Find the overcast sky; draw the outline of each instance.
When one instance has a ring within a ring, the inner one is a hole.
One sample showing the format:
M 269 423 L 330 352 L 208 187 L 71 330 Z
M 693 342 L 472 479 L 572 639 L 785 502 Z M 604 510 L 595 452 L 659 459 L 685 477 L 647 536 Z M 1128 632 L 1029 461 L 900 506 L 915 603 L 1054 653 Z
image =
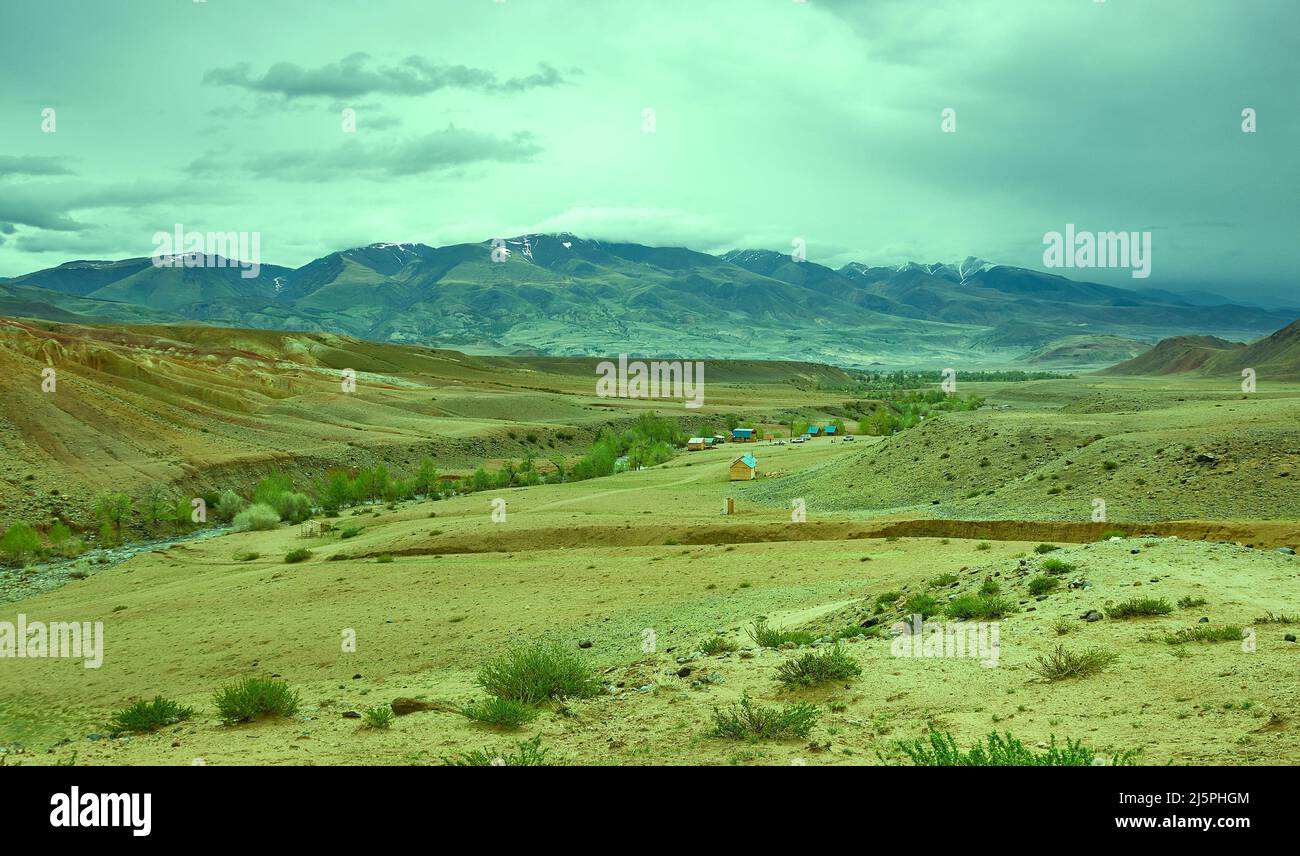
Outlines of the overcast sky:
M 261 232 L 262 262 L 296 266 L 333 250 L 380 241 L 418 241 L 435 245 L 544 231 L 713 251 L 758 246 L 789 252 L 793 238 L 806 239 L 809 260 L 828 264 L 958 260 L 967 256 L 1043 269 L 1043 234 L 1073 222 L 1079 230 L 1152 232 L 1152 276 L 1135 282 L 1126 271 L 1065 271 L 1076 278 L 1142 287 L 1207 288 L 1239 298 L 1295 299 L 1300 221 L 1300 3 L 1295 0 L 831 0 L 330 0 L 4 0 L 0 19 L 0 277 L 74 260 L 150 255 L 153 232 L 173 229 Z M 1245 108 L 1256 110 L 1256 133 L 1241 130 Z M 956 132 L 942 130 L 943 110 L 955 110 Z M 355 110 L 356 133 L 343 130 L 343 110 Z M 54 133 L 42 129 L 45 108 L 54 109 Z

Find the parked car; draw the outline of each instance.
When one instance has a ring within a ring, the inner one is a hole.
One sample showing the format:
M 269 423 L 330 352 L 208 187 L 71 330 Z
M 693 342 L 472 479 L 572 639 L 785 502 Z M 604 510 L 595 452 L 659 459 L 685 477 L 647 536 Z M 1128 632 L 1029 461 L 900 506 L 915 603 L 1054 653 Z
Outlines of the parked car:
M 801 444 L 806 442 L 807 437 L 797 437 L 793 438 L 789 441 L 793 444 Z
M 850 442 L 854 441 L 854 437 L 851 435 L 846 435 L 842 438 L 844 442 Z

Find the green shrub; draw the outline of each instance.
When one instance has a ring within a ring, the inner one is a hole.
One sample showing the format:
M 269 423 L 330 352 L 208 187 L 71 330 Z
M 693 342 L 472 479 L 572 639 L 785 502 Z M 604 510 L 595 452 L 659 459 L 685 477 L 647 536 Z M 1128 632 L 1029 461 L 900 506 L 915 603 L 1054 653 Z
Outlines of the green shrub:
M 221 719 L 227 724 L 252 721 L 275 716 L 289 717 L 296 713 L 300 702 L 298 693 L 290 689 L 287 683 L 281 680 L 254 677 L 244 679 L 237 683 L 218 690 L 214 697 L 214 704 Z
M 816 639 L 811 633 L 800 631 L 782 631 L 770 628 L 765 619 L 759 618 L 752 623 L 748 631 L 755 643 L 763 647 L 772 648 L 778 648 L 787 643 L 792 643 L 796 645 L 805 645 L 810 644 Z
M 1244 635 L 1241 626 L 1231 625 L 1212 627 L 1208 625 L 1199 625 L 1193 628 L 1181 630 L 1166 637 L 1165 641 L 1171 644 L 1180 644 L 1188 642 L 1213 642 L 1240 641 Z
M 1035 552 L 1039 554 L 1045 554 L 1059 550 L 1061 548 L 1055 544 L 1045 543 L 1039 543 L 1034 549 Z
M 348 527 L 341 530 L 340 535 L 340 539 L 349 539 L 355 537 L 363 532 L 363 527 L 357 526 L 355 527 Z
M 382 554 L 376 558 L 376 563 L 392 563 L 395 561 L 394 557 L 390 554 Z
M 477 684 L 490 694 L 505 699 L 535 704 L 548 699 L 587 698 L 599 694 L 601 687 L 589 666 L 576 654 L 555 645 L 534 643 L 511 648 L 499 658 L 484 665 L 478 673 Z
M 999 583 L 992 578 L 986 578 L 981 585 L 979 590 L 979 594 L 989 596 L 995 596 L 1001 594 L 1001 587 Z
M 1033 596 L 1038 596 L 1047 594 L 1059 587 L 1060 583 L 1059 579 L 1055 577 L 1047 575 L 1040 575 L 1030 580 L 1028 584 L 1028 592 Z
M 1067 617 L 1061 617 L 1053 624 L 1053 628 L 1057 635 L 1066 635 L 1072 632 L 1078 628 L 1078 622 Z
M 1106 530 L 1101 535 L 1099 540 L 1106 541 L 1113 537 L 1124 538 L 1128 536 L 1123 530 Z
M 255 504 L 237 513 L 233 520 L 233 528 L 239 531 L 261 531 L 274 529 L 280 523 L 280 516 L 272 506 L 262 504 Z
M 541 747 L 541 734 L 533 738 L 519 743 L 516 752 L 509 754 L 496 753 L 488 749 L 471 751 L 452 757 L 443 757 L 444 766 L 492 766 L 496 762 L 502 762 L 496 765 L 513 766 L 547 766 L 546 756 L 550 750 Z
M 698 649 L 707 655 L 714 655 L 736 651 L 738 647 L 735 643 L 720 636 L 715 636 L 704 641 Z
M 849 625 L 833 634 L 835 639 L 839 640 L 858 637 L 873 637 L 880 636 L 883 632 L 882 627 L 878 625 L 867 627 L 856 625 Z
M 1063 574 L 1071 572 L 1075 570 L 1075 566 L 1071 564 L 1055 558 L 1049 558 L 1042 561 L 1040 565 L 1041 570 L 1047 573 L 1058 574 Z
M 461 710 L 462 714 L 472 720 L 495 726 L 507 728 L 518 728 L 533 720 L 537 715 L 537 710 L 527 704 L 515 700 L 493 697 L 483 701 L 472 703 Z
M 1166 615 L 1173 611 L 1173 606 L 1166 600 L 1162 598 L 1134 598 L 1110 608 L 1107 612 L 1109 617 L 1117 619 L 1124 619 L 1136 617 Z
M 233 559 L 238 562 L 245 562 L 255 560 L 260 558 L 260 553 L 253 551 L 241 551 L 234 554 Z
M 385 729 L 389 728 L 395 716 L 391 706 L 387 705 L 383 705 L 370 708 L 365 712 L 363 720 L 363 727 L 374 729 Z
M 312 505 L 310 498 L 300 492 L 286 491 L 277 496 L 274 503 L 274 508 L 282 520 L 292 523 L 299 523 L 311 517 Z
M 999 619 L 1014 610 L 1014 606 L 1009 600 L 992 595 L 984 594 L 968 595 L 956 597 L 946 605 L 945 613 L 949 618 L 960 621 L 979 620 L 992 620 Z
M 1086 677 L 1098 673 L 1117 658 L 1116 654 L 1096 648 L 1090 648 L 1076 653 L 1066 649 L 1059 644 L 1051 654 L 1038 656 L 1038 665 L 1033 667 L 1034 671 L 1049 681 Z
M 945 573 L 931 579 L 928 584 L 932 587 L 937 588 L 941 588 L 950 586 L 958 582 L 960 578 L 955 574 L 949 573 Z
M 150 703 L 140 700 L 113 715 L 108 726 L 113 733 L 147 733 L 190 718 L 194 710 L 158 695 Z
M 1194 608 L 1206 605 L 1207 601 L 1203 598 L 1197 597 L 1185 596 L 1177 602 L 1178 607 L 1184 609 Z
M 924 619 L 936 614 L 940 611 L 940 604 L 934 597 L 927 593 L 919 593 L 908 597 L 904 604 L 903 611 L 907 614 L 919 614 Z
M 898 591 L 887 591 L 876 596 L 874 603 L 876 611 L 880 611 L 887 607 L 892 606 L 897 600 L 903 596 L 903 593 Z
M 976 549 L 980 551 L 986 551 L 991 550 L 991 544 L 987 542 L 980 542 L 976 545 Z
M 809 652 L 781 664 L 777 670 L 777 680 L 787 687 L 808 687 L 827 682 L 844 680 L 861 674 L 861 668 L 857 662 L 845 652 L 840 645 L 834 645 L 819 652 Z
M 820 711 L 816 705 L 804 703 L 784 706 L 780 708 L 762 708 L 755 706 L 747 695 L 743 696 L 727 710 L 714 708 L 715 725 L 712 732 L 713 736 L 731 739 L 753 741 L 768 739 L 805 739 L 820 717 Z
M 296 548 L 285 554 L 284 563 L 298 563 L 306 560 L 313 555 L 311 551 L 305 548 Z
M 1059 747 L 1052 736 L 1047 749 L 1038 753 L 1026 747 L 1009 733 L 1002 735 L 990 733 L 983 744 L 976 744 L 967 751 L 960 750 L 950 733 L 941 733 L 932 726 L 926 739 L 898 741 L 896 745 L 917 766 L 1092 766 L 1098 757 L 1096 751 L 1083 745 L 1081 741 L 1067 740 L 1065 747 Z M 1105 758 L 1110 765 L 1125 766 L 1132 765 L 1137 754 L 1135 749 Z
M 214 508 L 215 516 L 222 522 L 232 521 L 237 515 L 247 507 L 246 501 L 232 490 L 227 489 L 222 491 Z
M 34 528 L 25 522 L 19 521 L 11 525 L 0 540 L 0 551 L 13 563 L 21 566 L 26 563 L 27 558 L 39 552 L 41 545 L 39 536 Z

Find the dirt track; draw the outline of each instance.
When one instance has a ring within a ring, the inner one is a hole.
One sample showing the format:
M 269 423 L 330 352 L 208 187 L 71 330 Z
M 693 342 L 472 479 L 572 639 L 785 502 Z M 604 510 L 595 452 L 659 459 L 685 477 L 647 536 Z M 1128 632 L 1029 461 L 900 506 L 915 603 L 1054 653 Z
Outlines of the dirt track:
M 800 541 L 835 541 L 890 537 L 958 538 L 971 540 L 1082 543 L 1097 541 L 1107 531 L 1119 531 L 1129 535 L 1175 536 L 1188 540 L 1235 542 L 1254 547 L 1268 548 L 1300 545 L 1300 523 L 1265 521 L 1171 521 L 1140 524 L 1044 521 L 978 521 L 935 519 L 916 519 L 875 523 L 849 522 L 826 522 L 747 524 L 643 525 L 633 528 L 613 526 L 585 526 L 508 529 L 485 534 L 477 531 L 473 537 L 435 537 L 380 552 L 406 556 L 419 555 L 504 552 L 592 547 L 627 547 L 671 544 L 704 545 Z M 348 558 L 371 558 L 379 552 L 363 552 Z

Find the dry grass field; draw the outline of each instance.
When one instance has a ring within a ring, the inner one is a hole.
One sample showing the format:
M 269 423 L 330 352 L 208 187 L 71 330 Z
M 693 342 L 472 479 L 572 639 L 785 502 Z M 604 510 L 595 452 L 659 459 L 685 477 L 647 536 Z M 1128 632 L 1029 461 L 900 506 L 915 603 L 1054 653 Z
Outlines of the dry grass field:
M 1216 382 L 1087 378 L 986 386 L 984 410 L 941 415 L 891 437 L 743 447 L 760 458 L 759 480 L 732 484 L 725 475 L 738 446 L 679 453 L 665 464 L 598 479 L 347 508 L 324 535 L 289 525 L 171 544 L 104 567 L 86 563 L 52 571 L 48 589 L 5 604 L 1 619 L 103 621 L 104 663 L 94 670 L 73 659 L 0 659 L 0 744 L 6 764 L 436 764 L 472 751 L 520 763 L 520 743 L 538 738 L 548 764 L 909 764 L 900 744 L 937 728 L 969 746 L 994 731 L 1011 733 L 1032 749 L 1077 739 L 1100 754 L 1151 764 L 1297 763 L 1300 757 L 1297 621 L 1300 561 L 1280 548 L 1300 546 L 1295 502 L 1297 386 L 1264 389 L 1247 399 Z M 594 399 L 588 376 L 485 359 L 466 369 L 448 354 L 428 354 L 429 365 L 397 366 L 384 390 L 370 388 L 344 413 L 308 369 L 277 405 L 258 397 L 230 436 L 281 437 L 274 454 L 287 461 L 319 437 L 368 455 L 473 437 L 495 456 L 512 426 L 587 428 L 648 403 Z M 590 690 L 532 704 L 518 727 L 483 724 L 462 711 L 487 698 L 481 670 L 518 646 L 545 642 L 591 677 Z M 943 623 L 955 603 L 998 604 L 996 664 L 971 656 L 912 656 L 900 624 L 917 609 Z M 731 408 L 756 418 L 788 408 L 832 407 L 837 399 L 792 383 L 721 382 L 704 418 Z M 213 692 L 246 677 L 283 680 L 300 698 L 293 715 L 223 725 Z M 809 725 L 762 740 L 720 736 L 718 727 L 743 699 Z M 123 733 L 107 724 L 116 710 L 162 695 L 193 712 L 150 733 Z M 189 418 L 228 419 L 233 409 L 179 394 Z M 220 444 L 199 429 L 175 449 L 198 472 L 187 443 Z M 1085 664 L 1067 677 L 1046 668 L 1053 655 Z M 32 443 L 29 425 L 8 415 L 10 436 Z M 822 675 L 813 657 L 851 661 Z M 1106 498 L 1110 517 L 1093 521 L 1093 498 Z M 366 711 L 395 708 L 402 714 L 381 723 Z M 86 369 L 73 384 L 97 382 L 103 369 Z M 118 392 L 120 407 L 152 399 Z M 302 427 L 276 434 L 280 414 Z

